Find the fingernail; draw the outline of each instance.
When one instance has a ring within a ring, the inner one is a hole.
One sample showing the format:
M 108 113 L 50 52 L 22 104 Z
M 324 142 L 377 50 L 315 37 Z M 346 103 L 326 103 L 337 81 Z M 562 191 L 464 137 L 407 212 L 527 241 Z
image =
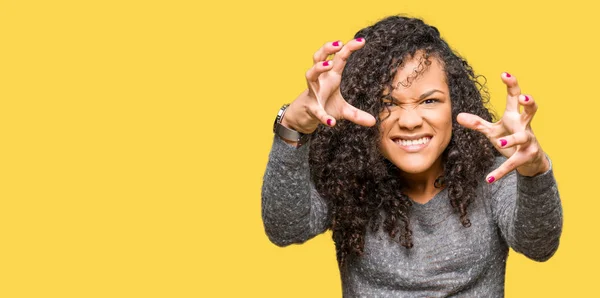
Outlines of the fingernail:
M 495 180 L 496 179 L 492 176 L 491 176 L 487 178 L 487 182 L 490 183 L 494 182 Z
M 511 76 L 509 73 L 505 72 L 505 76 L 508 78 L 512 77 Z
M 525 102 L 528 102 L 530 98 L 526 95 L 524 96 L 525 98 Z
M 332 119 L 327 119 L 327 125 L 330 126 L 331 126 Z
M 363 38 L 356 38 L 356 41 L 361 42 L 363 41 Z
M 331 44 L 336 47 L 339 46 L 339 41 L 336 41 Z
M 325 61 L 325 63 L 324 61 L 322 65 L 325 66 L 329 66 L 329 61 Z
M 505 139 L 500 139 L 501 147 L 502 147 L 506 146 L 507 142 Z

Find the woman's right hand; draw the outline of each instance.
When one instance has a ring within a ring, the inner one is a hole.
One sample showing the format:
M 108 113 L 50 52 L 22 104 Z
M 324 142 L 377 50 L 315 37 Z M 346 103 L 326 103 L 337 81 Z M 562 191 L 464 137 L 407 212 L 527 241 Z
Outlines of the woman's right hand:
M 343 70 L 351 53 L 363 47 L 365 43 L 364 38 L 357 38 L 344 45 L 339 41 L 326 43 L 313 56 L 313 67 L 306 72 L 308 88 L 290 104 L 282 120 L 282 125 L 306 134 L 314 132 L 319 123 L 330 126 L 336 125 L 337 120 L 345 119 L 364 126 L 372 126 L 377 122 L 371 114 L 358 109 L 347 103 L 340 93 L 340 84 Z M 333 60 L 326 60 L 328 56 L 334 54 Z

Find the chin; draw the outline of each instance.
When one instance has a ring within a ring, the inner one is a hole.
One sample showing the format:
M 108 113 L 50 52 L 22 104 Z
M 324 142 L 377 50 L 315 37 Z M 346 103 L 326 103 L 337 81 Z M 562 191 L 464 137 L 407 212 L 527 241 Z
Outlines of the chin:
M 393 164 L 401 171 L 405 173 L 412 174 L 418 174 L 423 173 L 427 171 L 432 168 L 433 162 L 420 162 L 416 160 L 414 160 L 408 161 L 404 160 L 402 161 L 392 161 Z
M 401 172 L 416 175 L 421 174 L 433 170 L 437 170 L 437 166 L 442 167 L 441 162 L 442 155 L 444 150 L 440 149 L 445 147 L 435 142 L 431 142 L 422 148 L 418 148 L 419 144 L 415 149 L 410 147 L 406 150 L 399 146 L 397 142 L 393 142 L 385 143 L 387 144 L 383 153 L 386 159 L 396 166 Z M 405 152 L 414 149 L 415 152 Z

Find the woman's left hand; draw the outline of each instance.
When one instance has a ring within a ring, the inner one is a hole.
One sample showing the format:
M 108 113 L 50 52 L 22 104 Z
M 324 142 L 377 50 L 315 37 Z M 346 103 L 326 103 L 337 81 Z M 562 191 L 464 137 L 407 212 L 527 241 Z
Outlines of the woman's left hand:
M 531 122 L 537 110 L 537 105 L 531 96 L 522 94 L 516 78 L 507 73 L 503 73 L 501 77 L 503 81 L 507 86 L 507 100 L 505 112 L 500 120 L 495 123 L 491 123 L 475 115 L 467 113 L 460 113 L 457 117 L 457 122 L 467 128 L 481 132 L 489 139 L 499 152 L 508 158 L 502 165 L 490 173 L 486 178 L 486 182 L 491 183 L 498 180 L 510 172 L 516 169 L 522 176 L 534 176 L 545 172 L 551 167 L 531 128 Z M 519 105 L 523 106 L 523 112 L 519 111 Z

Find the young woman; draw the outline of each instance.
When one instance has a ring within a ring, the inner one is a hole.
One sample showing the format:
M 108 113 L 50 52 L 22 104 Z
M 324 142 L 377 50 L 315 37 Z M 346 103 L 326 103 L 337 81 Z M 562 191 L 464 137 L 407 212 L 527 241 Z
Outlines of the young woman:
M 345 297 L 435 297 L 455 295 L 473 297 L 501 297 L 504 293 L 505 266 L 509 247 L 536 261 L 544 261 L 551 257 L 558 247 L 562 226 L 561 203 L 549 160 L 537 141 L 530 125 L 538 106 L 532 96 L 522 93 L 515 77 L 506 72 L 500 75 L 508 90 L 506 111 L 495 124 L 486 106 L 488 95 L 466 60 L 457 55 L 440 36 L 438 30 L 418 19 L 392 16 L 361 30 L 346 45 L 338 41 L 327 43 L 313 55 L 314 66 L 305 73 L 309 88 L 289 105 L 284 105 L 277 116 L 274 129 L 276 134 L 264 178 L 262 197 L 262 212 L 266 233 L 272 242 L 281 246 L 304 242 L 330 228 L 333 233 Z

